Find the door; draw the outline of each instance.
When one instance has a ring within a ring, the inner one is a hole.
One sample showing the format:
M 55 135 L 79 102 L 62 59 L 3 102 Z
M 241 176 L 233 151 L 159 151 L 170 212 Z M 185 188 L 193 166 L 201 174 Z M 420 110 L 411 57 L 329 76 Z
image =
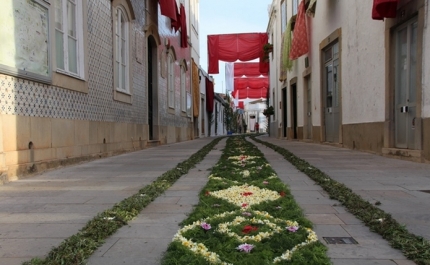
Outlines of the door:
M 339 77 L 339 46 L 337 42 L 324 51 L 325 64 L 324 73 L 324 88 L 323 94 L 325 98 L 324 102 L 325 134 L 325 142 L 339 142 L 339 123 L 340 113 L 340 104 Z
M 298 130 L 297 111 L 297 85 L 295 84 L 294 83 L 291 87 L 291 97 L 292 103 L 291 101 L 292 111 L 291 115 L 292 115 L 291 119 L 292 133 L 292 137 L 293 139 L 297 139 L 298 137 Z
M 416 97 L 417 67 L 417 21 L 413 20 L 400 27 L 396 32 L 396 49 L 395 64 L 396 68 L 395 95 L 395 142 L 397 148 L 416 149 L 415 140 L 416 138 L 415 133 L 416 106 L 417 108 Z
M 306 103 L 306 108 L 307 111 L 305 112 L 307 116 L 307 123 L 306 133 L 307 139 L 312 139 L 312 99 L 311 78 L 309 75 L 305 80 L 307 88 Z
M 283 137 L 286 138 L 287 136 L 287 97 L 286 88 L 283 88 L 282 91 L 282 119 Z
M 153 68 L 154 70 L 153 63 L 153 44 L 151 38 L 148 38 L 148 71 L 148 95 L 147 99 L 148 113 L 148 127 L 149 140 L 154 140 L 153 127 L 153 114 L 154 116 L 153 109 L 153 79 L 154 81 L 153 74 Z
M 205 112 L 206 114 L 205 109 L 205 102 L 203 98 L 201 100 L 201 105 L 200 103 L 201 108 L 200 112 L 201 120 L 201 132 L 202 136 L 205 135 Z

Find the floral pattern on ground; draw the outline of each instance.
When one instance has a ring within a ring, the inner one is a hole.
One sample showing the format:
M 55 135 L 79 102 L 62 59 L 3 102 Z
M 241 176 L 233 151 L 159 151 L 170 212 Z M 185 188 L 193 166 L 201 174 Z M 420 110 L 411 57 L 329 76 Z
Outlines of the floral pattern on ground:
M 226 200 L 229 202 L 245 209 L 265 201 L 273 201 L 281 198 L 278 192 L 263 188 L 264 189 L 251 185 L 245 184 L 240 186 L 233 186 L 223 190 L 215 191 L 211 192 L 210 195 L 218 198 Z
M 291 226 L 299 227 L 299 224 L 295 221 L 287 220 L 283 220 L 279 218 L 275 218 L 266 212 L 258 211 L 252 211 L 254 217 L 248 219 L 242 216 L 238 216 L 238 211 L 231 212 L 227 212 L 210 217 L 203 220 L 197 221 L 190 225 L 188 225 L 179 230 L 174 237 L 173 240 L 179 242 L 196 254 L 201 256 L 211 264 L 234 265 L 223 261 L 217 253 L 212 252 L 202 243 L 195 242 L 191 239 L 184 236 L 187 231 L 194 229 L 198 229 L 208 224 L 213 220 L 219 218 L 234 217 L 233 221 L 220 223 L 216 231 L 235 238 L 240 242 L 247 244 L 251 242 L 259 242 L 263 240 L 270 240 L 270 237 L 277 233 L 290 233 L 290 231 L 280 226 L 293 227 Z M 241 236 L 230 231 L 229 227 L 240 224 L 245 222 L 266 225 L 271 228 L 272 232 L 260 233 L 254 236 Z M 274 258 L 273 262 L 277 263 L 283 260 L 291 260 L 292 254 L 300 248 L 317 241 L 318 239 L 316 234 L 311 228 L 303 228 L 306 230 L 307 234 L 306 240 L 287 250 L 280 256 Z
M 221 264 L 225 265 L 240 264 L 244 265 L 253 264 L 287 264 L 302 265 L 305 258 L 306 264 L 319 265 L 329 265 L 330 261 L 325 254 L 326 248 L 319 242 L 315 232 L 311 229 L 312 223 L 307 220 L 295 202 L 288 189 L 258 149 L 243 138 L 230 137 L 221 158 L 211 170 L 208 183 L 202 190 L 200 194 L 200 202 L 195 209 L 183 223 L 184 227 L 177 232 L 169 249 L 164 265 L 191 264 Z

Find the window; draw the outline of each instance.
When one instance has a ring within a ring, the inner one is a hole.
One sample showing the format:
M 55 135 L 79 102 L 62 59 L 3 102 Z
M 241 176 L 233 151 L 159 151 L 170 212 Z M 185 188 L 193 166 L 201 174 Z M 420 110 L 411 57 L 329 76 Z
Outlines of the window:
M 84 74 L 83 67 L 84 63 L 83 58 L 83 32 L 82 9 L 82 1 L 72 0 L 55 0 L 55 33 L 56 55 L 55 53 L 57 71 L 82 78 L 84 78 Z
M 283 0 L 281 4 L 281 31 L 283 34 L 286 28 L 287 22 L 286 3 L 286 0 Z
M 0 9 L 2 13 L 0 20 L 1 29 L 0 32 L 0 72 L 29 79 L 50 83 L 51 81 L 51 74 L 50 45 L 51 36 L 49 28 L 49 17 L 50 9 L 49 4 L 44 1 L 38 0 L 28 1 L 30 0 L 22 0 L 6 1 L 2 0 L 0 3 Z
M 180 70 L 180 85 L 181 103 L 181 110 L 182 112 L 186 112 L 186 74 L 186 69 L 184 65 L 181 65 Z
M 130 43 L 129 39 L 129 21 L 128 16 L 124 8 L 120 5 L 115 8 L 114 13 L 114 74 L 115 90 L 129 94 L 130 94 L 129 79 L 130 62 L 129 57 L 129 47 Z
M 192 2 L 192 7 L 191 5 L 192 11 L 191 17 L 192 19 L 192 25 L 197 35 L 198 35 L 198 30 L 199 23 L 198 25 L 199 19 L 199 1 L 195 0 L 193 1 Z
M 168 55 L 167 56 L 167 77 L 168 97 L 168 107 L 170 108 L 174 108 L 174 76 L 174 61 L 173 54 L 169 51 Z
M 292 3 L 293 13 L 291 14 L 296 15 L 298 12 L 298 1 L 300 0 L 292 0 Z

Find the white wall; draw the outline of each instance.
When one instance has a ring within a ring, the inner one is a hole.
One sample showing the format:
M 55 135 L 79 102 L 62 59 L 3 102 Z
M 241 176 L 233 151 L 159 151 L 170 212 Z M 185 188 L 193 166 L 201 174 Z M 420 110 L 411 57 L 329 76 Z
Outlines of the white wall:
M 312 50 L 310 56 L 312 60 L 312 72 L 313 102 L 320 102 L 320 74 L 319 45 L 321 41 L 338 28 L 342 28 L 341 64 L 342 114 L 342 123 L 346 124 L 384 121 L 385 117 L 385 71 L 384 22 L 371 19 L 372 1 L 324 1 L 318 3 L 315 19 L 311 19 L 311 44 Z M 319 119 L 313 121 L 315 125 L 320 125 Z M 313 118 L 321 117 L 318 112 Z M 317 106 L 317 111 L 321 111 L 321 106 Z
M 187 4 L 189 12 L 186 14 L 190 14 L 187 18 L 187 28 L 188 34 L 190 37 L 191 42 L 192 46 L 191 51 L 191 56 L 195 61 L 198 66 L 200 63 L 200 47 L 199 42 L 200 42 L 198 33 L 199 27 L 199 0 L 187 0 Z
M 271 122 L 276 123 L 273 125 L 277 128 L 281 126 L 280 122 L 283 120 L 278 118 L 281 114 L 281 110 L 279 108 L 279 102 L 283 99 L 281 98 L 283 85 L 279 80 L 280 72 L 281 46 L 282 40 L 281 15 L 280 0 L 273 0 L 271 8 L 270 19 L 268 29 L 269 38 L 269 42 L 274 45 L 273 51 L 270 56 L 270 74 L 269 78 L 270 90 L 270 96 L 269 105 L 273 106 L 276 113 L 272 118 Z M 273 92 L 276 94 L 273 96 Z

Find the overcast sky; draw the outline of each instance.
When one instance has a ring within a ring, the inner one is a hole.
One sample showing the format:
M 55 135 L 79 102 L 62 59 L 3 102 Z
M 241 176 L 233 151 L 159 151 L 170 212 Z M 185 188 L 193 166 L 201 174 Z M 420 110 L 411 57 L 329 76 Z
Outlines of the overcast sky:
M 273 2 L 270 0 L 200 0 L 200 19 L 199 26 L 200 48 L 200 64 L 207 73 L 208 62 L 207 61 L 207 35 L 227 34 L 236 33 L 266 32 L 268 23 L 268 6 Z M 225 63 L 220 60 L 219 68 L 220 74 L 214 75 L 215 81 L 215 92 L 221 93 L 225 93 Z

